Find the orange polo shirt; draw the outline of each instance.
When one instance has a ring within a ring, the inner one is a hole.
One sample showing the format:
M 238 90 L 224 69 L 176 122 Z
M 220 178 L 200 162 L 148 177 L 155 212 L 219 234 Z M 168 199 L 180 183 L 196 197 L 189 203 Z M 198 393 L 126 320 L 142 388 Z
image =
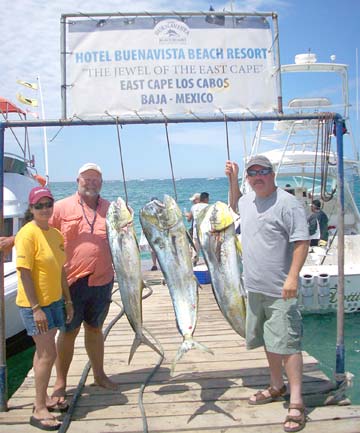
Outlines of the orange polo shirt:
M 106 200 L 99 197 L 98 206 L 96 212 L 85 204 L 81 204 L 80 195 L 76 192 L 74 195 L 56 202 L 54 206 L 54 211 L 50 223 L 54 227 L 60 230 L 64 237 L 64 244 L 67 260 L 65 264 L 65 269 L 69 286 L 80 278 L 89 275 L 89 286 L 99 286 L 104 285 L 110 282 L 114 275 L 111 254 L 106 231 L 106 214 L 110 203 Z

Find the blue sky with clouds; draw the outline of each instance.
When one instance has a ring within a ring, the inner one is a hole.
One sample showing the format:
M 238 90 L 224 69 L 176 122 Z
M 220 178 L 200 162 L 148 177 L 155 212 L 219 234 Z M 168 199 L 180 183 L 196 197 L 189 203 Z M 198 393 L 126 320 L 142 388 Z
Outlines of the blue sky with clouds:
M 15 102 L 15 94 L 20 90 L 15 79 L 33 82 L 40 75 L 46 119 L 58 119 L 61 115 L 60 88 L 60 14 L 65 13 L 160 11 L 207 11 L 211 5 L 217 10 L 233 10 L 238 12 L 273 11 L 278 14 L 280 37 L 280 56 L 282 64 L 292 63 L 296 54 L 310 51 L 317 54 L 318 61 L 329 62 L 331 55 L 336 55 L 336 62 L 349 64 L 350 102 L 352 106 L 350 113 L 355 120 L 357 115 L 356 50 L 360 44 L 358 21 L 360 14 L 360 0 L 344 0 L 340 2 L 333 0 L 276 0 L 272 1 L 256 0 L 226 2 L 220 1 L 167 1 L 163 0 L 137 1 L 89 0 L 85 3 L 78 0 L 63 0 L 59 2 L 36 0 L 11 0 L 2 11 L 1 24 L 3 39 L 0 49 L 0 55 L 2 60 L 0 90 L 0 95 Z M 47 128 L 50 181 L 62 181 L 75 179 L 78 167 L 85 162 L 93 161 L 102 166 L 105 179 L 121 179 L 121 170 L 116 130 L 114 126 L 82 127 Z M 222 176 L 226 154 L 225 127 L 223 123 L 169 125 L 169 130 L 174 168 L 176 177 L 213 177 Z M 121 134 L 126 175 L 128 179 L 139 178 L 167 178 L 171 176 L 164 126 L 158 125 L 129 125 L 122 128 Z M 249 135 L 254 127 L 231 123 L 229 129 L 231 158 L 241 161 L 244 141 L 249 145 Z M 30 134 L 32 149 L 36 157 L 40 173 L 44 173 L 43 154 L 43 130 L 31 128 Z M 283 83 L 284 100 L 302 90 L 301 84 L 295 80 Z M 13 151 L 11 135 L 7 130 L 5 150 Z M 353 122 L 354 135 L 359 138 L 357 123 Z M 319 94 L 326 83 L 318 82 Z

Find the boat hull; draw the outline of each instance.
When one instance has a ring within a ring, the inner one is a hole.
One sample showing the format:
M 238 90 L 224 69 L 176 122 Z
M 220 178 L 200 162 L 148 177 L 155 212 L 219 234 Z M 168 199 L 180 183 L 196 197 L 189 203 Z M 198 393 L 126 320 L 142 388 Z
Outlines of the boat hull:
M 337 266 L 334 265 L 330 266 L 305 266 L 301 273 L 300 282 L 299 301 L 300 307 L 304 313 L 325 313 L 337 311 L 338 305 L 338 281 Z M 345 271 L 344 302 L 344 309 L 345 313 L 352 313 L 360 311 L 360 275 L 355 268 L 351 267 Z

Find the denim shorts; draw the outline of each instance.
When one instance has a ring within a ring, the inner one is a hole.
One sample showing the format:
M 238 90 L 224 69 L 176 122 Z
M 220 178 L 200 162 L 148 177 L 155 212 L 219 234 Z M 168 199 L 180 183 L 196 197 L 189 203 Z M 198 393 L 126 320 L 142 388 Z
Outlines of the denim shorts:
M 281 298 L 277 298 L 258 293 L 248 292 L 248 298 L 246 324 L 246 339 L 247 349 L 253 349 L 264 345 L 268 352 L 284 355 L 290 355 L 301 351 L 301 340 L 303 331 L 301 315 L 296 298 L 286 300 Z
M 71 331 L 80 327 L 83 322 L 94 328 L 98 328 L 102 327 L 108 313 L 111 301 L 112 291 L 114 280 L 102 286 L 89 286 L 88 283 L 89 276 L 86 277 L 80 278 L 69 287 L 74 310 L 74 315 L 73 319 L 69 324 L 65 324 L 64 330 L 67 332 Z
M 59 300 L 54 302 L 47 306 L 41 306 L 42 311 L 46 314 L 48 325 L 48 329 L 59 328 L 63 329 L 65 324 L 65 316 L 64 303 L 63 298 Z M 39 335 L 40 333 L 35 323 L 34 318 L 34 314 L 33 310 L 29 307 L 18 307 L 20 312 L 21 317 L 28 335 L 30 336 Z

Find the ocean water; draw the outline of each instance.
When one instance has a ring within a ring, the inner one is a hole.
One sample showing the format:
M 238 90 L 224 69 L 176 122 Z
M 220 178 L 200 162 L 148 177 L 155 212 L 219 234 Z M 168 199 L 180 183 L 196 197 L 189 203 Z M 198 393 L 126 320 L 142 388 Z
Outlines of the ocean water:
M 129 205 L 135 210 L 135 226 L 136 232 L 140 237 L 141 229 L 138 216 L 140 208 L 154 196 L 160 199 L 166 194 L 176 197 L 180 208 L 184 211 L 190 209 L 191 205 L 189 198 L 193 193 L 207 191 L 210 195 L 210 203 L 218 200 L 227 202 L 228 187 L 227 178 L 195 178 L 191 179 L 179 179 L 174 182 L 169 179 L 133 180 L 125 182 Z M 327 314 L 325 315 L 304 315 L 304 350 L 319 360 L 321 369 L 332 379 L 335 371 L 336 325 L 336 314 Z M 355 314 L 349 314 L 345 316 L 345 369 L 355 375 L 354 380 L 354 385 L 347 394 L 354 404 L 360 404 L 360 313 Z M 31 348 L 8 359 L 9 394 L 11 395 L 20 384 L 22 379 L 26 374 L 31 365 L 33 353 L 33 349 Z M 120 196 L 125 199 L 125 193 L 124 184 L 119 181 L 105 181 L 103 185 L 102 196 L 111 201 Z M 58 183 L 54 182 L 50 186 L 55 198 L 59 199 L 74 193 L 76 189 L 76 182 L 64 182 Z M 360 181 L 357 177 L 352 185 L 356 202 L 360 209 Z M 23 371 L 19 370 L 20 358 L 24 364 Z M 148 259 L 150 255 L 143 254 L 143 258 Z

